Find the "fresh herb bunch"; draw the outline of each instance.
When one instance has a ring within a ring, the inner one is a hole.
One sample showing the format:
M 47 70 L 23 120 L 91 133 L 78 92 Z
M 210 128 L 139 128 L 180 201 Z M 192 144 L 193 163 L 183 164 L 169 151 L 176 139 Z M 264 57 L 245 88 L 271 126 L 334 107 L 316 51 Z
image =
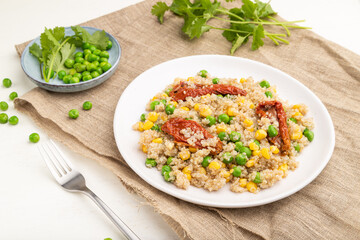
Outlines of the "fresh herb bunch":
M 104 31 L 95 31 L 92 35 L 83 28 L 79 26 L 73 26 L 71 27 L 75 34 L 71 36 L 65 36 L 65 27 L 57 27 L 50 29 L 45 28 L 45 31 L 40 35 L 40 39 L 41 47 L 35 43 L 29 48 L 30 53 L 37 58 L 40 64 L 40 71 L 42 76 L 47 83 L 51 78 L 55 78 L 57 73 L 62 70 L 66 70 L 64 64 L 65 60 L 71 57 L 75 51 L 76 47 L 80 47 L 85 42 L 89 43 L 93 45 L 102 50 L 106 49 L 109 39 Z
M 238 48 L 244 44 L 252 37 L 251 49 L 255 50 L 264 45 L 263 38 L 268 37 L 277 45 L 281 42 L 288 44 L 290 42 L 282 37 L 290 36 L 289 28 L 295 28 L 308 29 L 308 27 L 304 27 L 293 25 L 293 23 L 303 22 L 305 20 L 280 22 L 272 16 L 276 15 L 269 2 L 265 3 L 258 0 L 253 1 L 249 0 L 242 0 L 243 4 L 240 8 L 236 8 L 228 9 L 221 6 L 221 3 L 216 0 L 195 0 L 192 2 L 189 0 L 174 0 L 169 7 L 165 2 L 158 2 L 152 6 L 151 13 L 157 17 L 161 24 L 164 20 L 164 15 L 168 10 L 185 19 L 182 31 L 192 39 L 195 37 L 199 38 L 211 29 L 223 30 L 222 34 L 226 39 L 232 43 L 231 54 L 233 54 Z M 212 19 L 228 22 L 230 26 L 229 28 L 222 28 L 207 24 Z M 279 26 L 285 30 L 286 34 L 282 33 L 271 33 L 264 28 L 268 25 L 272 25 Z

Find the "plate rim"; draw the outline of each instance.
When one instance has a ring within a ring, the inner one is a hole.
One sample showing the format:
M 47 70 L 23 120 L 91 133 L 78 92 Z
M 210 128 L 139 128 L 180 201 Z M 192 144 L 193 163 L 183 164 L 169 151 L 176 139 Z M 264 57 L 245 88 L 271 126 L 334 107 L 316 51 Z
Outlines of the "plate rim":
M 220 208 L 243 208 L 259 206 L 268 204 L 282 199 L 292 195 L 305 187 L 318 177 L 318 176 L 324 169 L 330 160 L 334 150 L 335 144 L 335 130 L 331 116 L 322 101 L 307 87 L 304 84 L 288 74 L 276 68 L 264 63 L 247 58 L 215 54 L 203 54 L 201 55 L 194 55 L 177 58 L 162 62 L 147 69 L 134 78 L 125 89 L 119 99 L 114 113 L 113 126 L 114 136 L 117 148 L 130 168 L 143 180 L 153 187 L 169 195 L 188 202 L 204 206 Z M 245 204 L 215 204 L 210 201 L 206 201 L 194 199 L 180 193 L 174 192 L 167 192 L 166 185 L 155 182 L 151 182 L 141 175 L 136 168 L 132 166 L 131 161 L 127 161 L 127 152 L 122 150 L 123 148 L 120 144 L 117 136 L 119 135 L 117 121 L 120 115 L 119 113 L 120 105 L 124 100 L 122 96 L 129 91 L 131 85 L 140 77 L 152 69 L 166 63 L 170 63 L 176 61 L 180 61 L 200 57 L 219 58 L 239 59 L 243 61 L 248 61 L 254 64 L 259 64 L 264 67 L 269 68 L 293 80 L 304 87 L 314 98 L 326 114 L 331 126 L 330 131 L 331 136 L 329 150 L 324 158 L 326 159 L 313 174 L 295 188 L 285 191 L 278 195 L 269 199 L 259 200 Z
M 22 53 L 20 59 L 21 67 L 26 76 L 36 84 L 40 87 L 43 87 L 39 85 L 44 85 L 47 87 L 52 87 L 56 88 L 61 89 L 80 88 L 83 85 L 90 85 L 91 87 L 90 88 L 97 86 L 98 85 L 92 86 L 94 83 L 105 77 L 107 75 L 101 75 L 88 81 L 70 84 L 55 84 L 48 82 L 43 81 L 45 80 L 39 80 L 29 75 L 27 71 L 25 69 L 25 53 L 29 53 L 30 55 L 29 48 L 32 44 L 34 44 L 37 39 L 40 39 L 40 36 L 37 36 L 37 37 L 27 44 Z M 107 72 L 108 73 L 114 72 L 115 67 L 116 69 L 120 61 L 122 53 L 122 49 L 121 46 L 116 38 L 111 34 L 102 29 L 94 28 L 96 27 L 84 26 L 79 26 L 86 29 L 91 29 L 97 31 L 103 31 L 113 39 L 116 45 L 119 49 L 119 54 L 115 62 L 112 66 Z M 66 31 L 66 29 L 71 29 L 71 26 L 66 26 L 68 27 L 64 27 Z M 103 80 L 106 81 L 107 79 Z

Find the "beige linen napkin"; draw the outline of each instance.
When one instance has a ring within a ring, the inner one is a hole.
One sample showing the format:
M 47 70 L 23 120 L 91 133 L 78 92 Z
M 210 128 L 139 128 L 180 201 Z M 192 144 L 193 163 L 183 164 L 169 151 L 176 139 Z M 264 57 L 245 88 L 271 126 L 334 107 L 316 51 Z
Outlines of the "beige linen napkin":
M 48 92 L 37 87 L 15 101 L 16 108 L 28 114 L 53 138 L 60 141 L 76 152 L 95 160 L 112 170 L 129 190 L 142 196 L 160 213 L 181 238 L 196 239 L 343 239 L 360 239 L 360 136 L 360 56 L 353 53 L 307 30 L 292 30 L 291 45 L 276 46 L 268 42 L 259 51 L 251 51 L 248 45 L 241 47 L 235 55 L 259 61 L 278 68 L 294 77 L 313 91 L 325 104 L 334 122 L 336 133 L 336 147 L 330 162 L 321 174 L 312 183 L 292 196 L 277 202 L 263 206 L 244 209 L 217 209 L 195 205 L 172 197 L 152 187 L 141 179 L 127 166 L 116 147 L 113 134 L 113 115 L 118 100 L 126 86 L 137 76 L 145 70 L 162 62 L 179 57 L 198 54 L 229 54 L 230 44 L 216 31 L 206 33 L 202 39 L 190 41 L 179 31 L 183 20 L 166 13 L 164 25 L 160 25 L 149 12 L 154 1 L 149 0 L 82 24 L 103 29 L 116 37 L 121 44 L 123 52 L 119 67 L 114 76 L 103 84 L 93 89 L 75 94 L 64 94 Z M 68 109 L 81 108 L 81 104 L 87 100 L 92 101 L 94 106 L 91 111 L 83 112 L 75 122 L 67 117 Z M 15 46 L 20 56 L 26 43 Z

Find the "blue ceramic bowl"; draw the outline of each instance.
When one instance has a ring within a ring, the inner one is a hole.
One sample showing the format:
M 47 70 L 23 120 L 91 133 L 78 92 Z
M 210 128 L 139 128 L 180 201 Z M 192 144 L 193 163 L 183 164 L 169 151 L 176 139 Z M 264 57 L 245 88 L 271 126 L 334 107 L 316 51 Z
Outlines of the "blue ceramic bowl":
M 23 70 L 30 80 L 40 87 L 47 90 L 55 92 L 77 92 L 89 89 L 99 85 L 105 81 L 111 76 L 113 75 L 119 63 L 121 54 L 121 48 L 117 40 L 110 34 L 106 33 L 112 43 L 112 48 L 108 50 L 109 54 L 108 62 L 113 66 L 107 71 L 99 76 L 90 80 L 73 84 L 66 84 L 61 80 L 57 78 L 52 79 L 48 82 L 41 78 L 40 68 L 38 60 L 33 56 L 29 53 L 29 47 L 34 43 L 40 44 L 40 37 L 38 37 L 31 42 L 31 43 L 27 45 L 21 57 L 21 65 Z M 65 35 L 69 36 L 75 34 L 70 27 L 65 27 Z M 91 35 L 96 31 L 102 30 L 96 28 L 90 27 L 84 27 Z M 80 47 L 75 51 L 83 51 Z

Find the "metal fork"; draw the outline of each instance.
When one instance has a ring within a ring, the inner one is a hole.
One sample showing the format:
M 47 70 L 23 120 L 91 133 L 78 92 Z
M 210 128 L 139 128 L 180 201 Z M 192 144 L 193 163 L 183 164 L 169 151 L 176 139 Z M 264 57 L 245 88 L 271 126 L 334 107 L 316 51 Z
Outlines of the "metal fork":
M 66 159 L 60 150 L 55 144 L 51 139 L 49 143 L 45 143 L 38 148 L 49 169 L 52 174 L 60 185 L 67 190 L 71 192 L 79 192 L 84 194 L 91 198 L 96 204 L 110 219 L 116 226 L 124 235 L 128 239 L 140 239 L 110 208 L 94 193 L 86 186 L 85 180 L 82 174 L 75 169 L 73 167 L 70 161 Z

